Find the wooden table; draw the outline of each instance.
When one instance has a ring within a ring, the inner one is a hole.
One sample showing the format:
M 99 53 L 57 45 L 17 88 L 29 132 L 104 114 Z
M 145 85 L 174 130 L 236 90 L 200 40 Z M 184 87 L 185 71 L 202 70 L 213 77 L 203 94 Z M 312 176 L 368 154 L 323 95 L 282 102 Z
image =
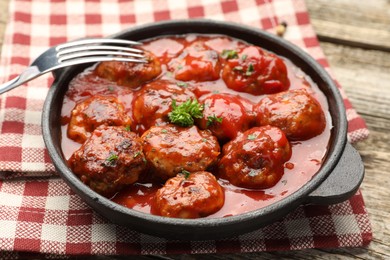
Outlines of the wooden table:
M 366 169 L 366 176 L 361 187 L 373 228 L 374 238 L 371 244 L 366 248 L 316 249 L 288 252 L 216 255 L 204 255 L 201 259 L 248 259 L 252 258 L 271 259 L 287 258 L 292 259 L 390 259 L 390 138 L 390 5 L 390 1 L 386 0 L 358 1 L 352 0 L 306 0 L 313 24 L 321 42 L 322 47 L 329 61 L 333 72 L 357 110 L 366 120 L 371 134 L 368 140 L 359 143 L 355 146 L 363 158 Z M 8 0 L 0 0 L 0 48 L 2 43 L 5 24 L 7 20 Z M 156 256 L 152 258 L 174 259 L 192 259 L 198 256 Z

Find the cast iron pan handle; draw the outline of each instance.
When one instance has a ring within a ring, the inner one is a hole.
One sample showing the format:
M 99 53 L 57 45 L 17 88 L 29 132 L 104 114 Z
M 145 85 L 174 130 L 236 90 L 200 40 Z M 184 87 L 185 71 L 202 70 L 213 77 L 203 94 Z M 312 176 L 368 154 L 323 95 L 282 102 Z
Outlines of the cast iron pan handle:
M 323 205 L 324 204 L 332 204 L 339 203 L 348 199 L 356 193 L 364 177 L 364 165 L 358 152 L 347 142 L 345 149 L 337 165 L 324 182 L 314 191 L 307 197 L 306 203 Z

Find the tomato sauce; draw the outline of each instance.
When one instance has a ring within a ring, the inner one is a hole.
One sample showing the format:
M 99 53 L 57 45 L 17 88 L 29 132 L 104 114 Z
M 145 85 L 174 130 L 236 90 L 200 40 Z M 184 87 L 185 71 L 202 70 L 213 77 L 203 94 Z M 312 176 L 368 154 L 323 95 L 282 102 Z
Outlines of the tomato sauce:
M 259 190 L 249 189 L 237 187 L 231 184 L 227 180 L 221 179 L 217 180 L 225 191 L 225 203 L 221 210 L 207 217 L 210 218 L 225 217 L 243 213 L 264 207 L 284 198 L 296 191 L 311 179 L 319 169 L 327 150 L 332 124 L 325 96 L 311 79 L 289 60 L 282 57 L 287 68 L 290 85 L 289 89 L 307 88 L 315 99 L 319 102 L 325 114 L 326 120 L 325 130 L 319 135 L 304 141 L 291 141 L 292 156 L 285 164 L 284 174 L 279 182 L 271 188 Z M 73 152 L 82 145 L 68 138 L 67 131 L 71 112 L 77 102 L 98 94 L 103 95 L 116 96 L 123 104 L 127 112 L 131 115 L 133 95 L 136 89 L 118 85 L 114 82 L 99 77 L 93 73 L 95 67 L 91 67 L 75 77 L 70 83 L 69 89 L 64 98 L 62 109 L 62 148 L 65 158 L 69 159 Z M 172 72 L 168 70 L 167 64 L 184 49 L 188 47 L 195 41 L 200 41 L 210 48 L 219 52 L 228 49 L 234 49 L 248 44 L 242 41 L 219 35 L 206 36 L 191 34 L 182 36 L 170 36 L 147 40 L 143 43 L 142 48 L 152 53 L 159 58 L 162 65 L 162 72 L 158 79 L 169 80 L 174 76 Z M 154 194 L 162 185 L 157 183 L 142 183 L 138 182 L 115 195 L 111 200 L 124 206 L 147 213 L 151 213 L 151 206 Z M 239 95 L 249 101 L 243 105 L 250 111 L 264 96 L 235 91 L 227 87 L 224 81 L 220 79 L 196 82 L 195 80 L 185 82 L 186 87 L 190 88 L 198 98 L 209 93 L 229 93 L 235 95 Z

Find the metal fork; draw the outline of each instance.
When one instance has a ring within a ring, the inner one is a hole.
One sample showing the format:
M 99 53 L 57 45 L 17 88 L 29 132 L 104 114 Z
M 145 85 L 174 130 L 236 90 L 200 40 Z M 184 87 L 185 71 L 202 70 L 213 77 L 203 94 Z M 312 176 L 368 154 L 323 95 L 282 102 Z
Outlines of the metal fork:
M 35 59 L 30 66 L 17 77 L 7 82 L 0 85 L 0 94 L 8 91 L 23 84 L 48 72 L 65 67 L 80 64 L 114 60 L 119 61 L 139 63 L 145 63 L 146 61 L 142 50 L 130 47 L 129 46 L 139 45 L 141 43 L 133 41 L 118 39 L 94 38 L 86 39 L 74 41 L 58 45 L 50 48 Z

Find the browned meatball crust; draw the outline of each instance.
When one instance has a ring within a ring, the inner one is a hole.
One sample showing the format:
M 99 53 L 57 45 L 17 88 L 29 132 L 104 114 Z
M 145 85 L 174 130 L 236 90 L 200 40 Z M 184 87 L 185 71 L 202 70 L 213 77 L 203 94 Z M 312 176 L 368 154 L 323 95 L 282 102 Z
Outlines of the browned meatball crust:
M 325 115 L 318 101 L 311 96 L 305 89 L 296 89 L 268 96 L 261 100 L 255 108 L 257 115 L 258 123 L 261 125 L 270 125 L 278 127 L 285 133 L 290 140 L 307 140 L 322 133 L 326 125 Z
M 236 90 L 236 91 L 249 93 L 255 95 L 259 95 L 275 93 L 289 89 L 290 84 L 287 73 L 287 68 L 283 60 L 277 56 L 258 47 L 254 46 L 249 46 L 239 51 L 226 60 L 225 64 L 222 70 L 222 77 L 228 88 Z
M 207 130 L 200 130 L 195 126 L 186 128 L 173 125 L 168 125 L 164 126 L 156 126 L 152 127 L 142 135 L 143 149 L 145 156 L 155 174 L 164 180 L 173 177 L 184 170 L 191 172 L 207 170 L 206 169 L 215 163 L 220 152 L 220 147 L 216 138 Z
M 106 61 L 99 63 L 95 69 L 95 73 L 100 77 L 116 82 L 118 85 L 127 86 L 131 88 L 136 88 L 144 83 L 153 79 L 160 75 L 161 71 L 161 66 L 160 62 L 156 56 L 150 52 L 144 51 L 147 63 L 122 62 L 123 61 Z
M 68 161 L 70 167 L 75 174 L 86 184 L 95 191 L 106 196 L 110 196 L 121 189 L 123 186 L 131 184 L 137 181 L 139 176 L 146 167 L 146 162 L 142 150 L 142 146 L 138 136 L 134 133 L 127 130 L 123 127 L 115 126 L 99 126 L 80 148 L 76 150 Z
M 225 94 L 213 94 L 207 96 L 201 97 L 200 101 L 204 105 L 203 118 L 197 121 L 197 125 L 202 129 L 208 129 L 217 137 L 219 141 L 223 142 L 231 140 L 235 138 L 239 132 L 243 132 L 249 128 L 251 123 L 251 118 L 247 112 L 245 107 L 243 104 L 244 99 L 236 96 Z
M 219 162 L 218 169 L 222 177 L 228 180 L 234 185 L 246 188 L 254 188 L 259 189 L 273 187 L 280 179 L 284 172 L 284 163 L 291 158 L 291 147 L 284 133 L 278 128 L 270 126 L 255 127 L 248 130 L 241 134 L 235 139 L 228 143 L 223 148 L 223 156 Z
M 123 105 L 115 97 L 93 96 L 77 104 L 71 113 L 71 117 L 69 125 L 68 124 L 67 134 L 69 138 L 77 142 L 82 143 L 90 136 L 92 131 L 100 125 L 123 126 L 131 126 L 131 119 L 126 113 Z
M 167 217 L 178 218 L 196 218 L 205 217 L 218 211 L 224 204 L 224 191 L 215 178 L 211 173 L 204 171 L 199 172 L 180 174 L 168 180 L 163 187 L 158 190 L 155 196 L 155 199 L 152 210 L 156 212 L 156 214 Z
M 203 43 L 198 41 L 185 48 L 182 52 L 178 57 L 171 60 L 168 65 L 168 70 L 173 72 L 175 79 L 182 81 L 194 81 L 199 82 L 212 80 L 216 80 L 220 78 L 221 62 L 220 63 L 218 52 L 212 50 Z

